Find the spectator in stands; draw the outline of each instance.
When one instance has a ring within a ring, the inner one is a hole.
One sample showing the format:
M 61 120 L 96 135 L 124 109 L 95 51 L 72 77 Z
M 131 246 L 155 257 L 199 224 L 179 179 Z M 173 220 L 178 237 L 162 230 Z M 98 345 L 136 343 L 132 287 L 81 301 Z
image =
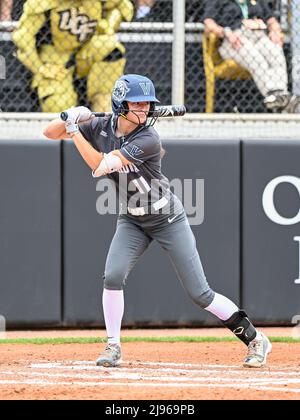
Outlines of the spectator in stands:
M 287 67 L 283 49 L 283 34 L 279 23 L 267 0 L 207 0 L 204 17 L 205 31 L 214 33 L 223 40 L 219 49 L 220 54 L 223 59 L 232 59 L 250 72 L 259 90 L 264 97 L 264 102 L 268 109 L 275 109 L 282 112 L 294 112 L 298 102 L 298 98 L 288 92 L 288 82 Z
M 156 22 L 172 22 L 173 0 L 135 0 L 136 9 L 137 11 L 135 17 L 135 21 Z
M 125 65 L 125 47 L 118 40 L 116 33 L 122 21 L 130 21 L 134 13 L 133 3 L 129 0 L 108 0 L 104 2 L 97 0 L 88 1 L 58 0 L 27 0 L 20 21 L 13 35 L 13 40 L 18 48 L 17 57 L 33 74 L 32 87 L 36 88 L 43 112 L 56 112 L 77 105 L 77 95 L 73 82 L 73 77 L 82 78 L 87 77 L 87 98 L 93 111 L 111 111 L 111 91 L 116 80 L 123 74 Z
M 0 0 L 0 21 L 10 21 L 12 20 L 12 16 L 13 0 Z
M 135 2 L 136 12 L 135 16 L 135 20 L 138 20 L 146 18 L 150 13 L 155 1 L 156 0 L 136 0 Z

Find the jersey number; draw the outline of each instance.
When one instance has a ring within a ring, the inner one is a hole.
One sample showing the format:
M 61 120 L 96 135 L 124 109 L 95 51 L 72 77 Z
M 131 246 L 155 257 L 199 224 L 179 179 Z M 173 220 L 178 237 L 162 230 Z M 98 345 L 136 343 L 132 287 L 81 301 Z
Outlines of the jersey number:
M 83 14 L 79 14 L 77 8 L 71 8 L 71 9 L 60 12 L 60 16 L 59 29 L 62 31 L 68 31 L 72 35 L 77 36 L 78 42 L 83 43 L 94 33 L 97 25 L 97 20 L 90 20 L 88 15 Z
M 148 183 L 143 176 L 142 176 L 137 179 L 135 179 L 131 181 L 139 192 L 139 193 L 143 194 L 147 194 L 151 189 L 150 185 Z

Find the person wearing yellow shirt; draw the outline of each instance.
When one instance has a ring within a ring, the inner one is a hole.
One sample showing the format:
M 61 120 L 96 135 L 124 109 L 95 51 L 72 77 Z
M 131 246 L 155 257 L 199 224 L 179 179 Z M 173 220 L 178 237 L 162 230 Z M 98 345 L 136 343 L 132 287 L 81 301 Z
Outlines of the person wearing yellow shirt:
M 17 57 L 33 74 L 32 87 L 37 89 L 42 112 L 56 112 L 77 105 L 78 99 L 73 83 L 74 76 L 81 78 L 87 77 L 87 98 L 93 110 L 100 112 L 109 111 L 111 107 L 110 98 L 110 92 L 115 82 L 124 72 L 126 62 L 124 45 L 119 42 L 116 34 L 122 21 L 132 21 L 134 10 L 131 0 L 28 0 L 24 6 L 23 13 L 16 29 L 13 34 L 13 40 L 17 48 Z M 50 35 L 41 39 L 41 34 L 45 27 Z

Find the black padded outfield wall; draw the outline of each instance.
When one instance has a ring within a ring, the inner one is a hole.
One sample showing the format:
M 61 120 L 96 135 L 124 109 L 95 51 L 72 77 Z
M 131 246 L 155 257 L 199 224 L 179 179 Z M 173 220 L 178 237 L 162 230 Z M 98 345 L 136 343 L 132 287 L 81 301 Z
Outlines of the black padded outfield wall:
M 163 171 L 170 179 L 172 188 L 181 198 L 189 216 L 208 281 L 215 290 L 226 295 L 242 306 L 256 322 L 268 324 L 296 322 L 300 314 L 300 172 L 299 167 L 300 145 L 297 141 L 245 141 L 165 140 L 163 144 L 166 152 L 163 162 Z M 82 160 L 71 141 L 20 141 L 9 140 L 0 142 L 0 316 L 5 316 L 8 327 L 104 325 L 101 303 L 103 274 L 107 252 L 115 230 L 118 206 L 115 202 L 115 214 L 100 214 L 108 186 L 108 179 L 92 179 L 90 170 Z M 193 304 L 184 291 L 165 252 L 153 243 L 137 264 L 128 278 L 125 290 L 126 303 L 124 325 L 220 325 L 216 319 Z
M 240 288 L 239 243 L 239 228 L 240 184 L 239 167 L 240 147 L 238 142 L 190 141 L 164 141 L 167 153 L 163 161 L 163 171 L 177 187 L 186 179 L 183 198 L 188 207 L 197 207 L 191 215 L 191 222 L 207 277 L 212 287 L 229 296 L 239 303 Z M 95 209 L 101 198 L 100 184 L 91 177 L 91 172 L 82 160 L 71 142 L 65 142 L 63 147 L 64 153 L 64 313 L 63 321 L 65 325 L 92 324 L 104 325 L 101 303 L 102 289 L 102 275 L 109 246 L 114 233 L 117 215 L 99 215 Z M 124 325 L 161 325 L 165 324 L 182 325 L 192 323 L 219 325 L 217 320 L 206 312 L 197 308 L 187 296 L 175 274 L 167 255 L 157 244 L 152 244 L 137 264 L 128 278 L 125 290 L 125 306 Z M 193 202 L 190 202 L 188 188 L 191 188 Z
M 0 314 L 6 318 L 7 326 L 38 326 L 59 325 L 61 321 L 61 183 L 60 160 L 61 151 L 60 142 L 46 141 L 20 141 L 9 140 L 0 142 L 0 190 L 1 194 L 0 217 Z
M 245 308 L 256 321 L 266 323 L 290 323 L 299 321 L 300 309 L 299 249 L 300 233 L 300 143 L 296 141 L 243 141 L 243 287 L 242 300 Z

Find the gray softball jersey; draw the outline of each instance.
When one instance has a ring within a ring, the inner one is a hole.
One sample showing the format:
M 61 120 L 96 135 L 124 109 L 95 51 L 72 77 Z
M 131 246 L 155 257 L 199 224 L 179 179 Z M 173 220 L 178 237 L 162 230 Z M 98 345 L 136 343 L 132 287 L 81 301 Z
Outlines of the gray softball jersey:
M 144 128 L 138 127 L 129 135 L 118 138 L 115 134 L 113 117 L 106 118 L 95 118 L 89 122 L 80 125 L 80 131 L 86 140 L 98 151 L 108 153 L 114 150 L 119 149 L 122 154 L 131 164 L 123 167 L 119 171 L 106 175 L 109 179 L 113 180 L 123 202 L 129 203 L 138 201 L 137 205 L 132 207 L 149 207 L 160 199 L 165 196 L 171 197 L 169 181 L 161 172 L 161 141 L 157 132 L 153 127 Z

